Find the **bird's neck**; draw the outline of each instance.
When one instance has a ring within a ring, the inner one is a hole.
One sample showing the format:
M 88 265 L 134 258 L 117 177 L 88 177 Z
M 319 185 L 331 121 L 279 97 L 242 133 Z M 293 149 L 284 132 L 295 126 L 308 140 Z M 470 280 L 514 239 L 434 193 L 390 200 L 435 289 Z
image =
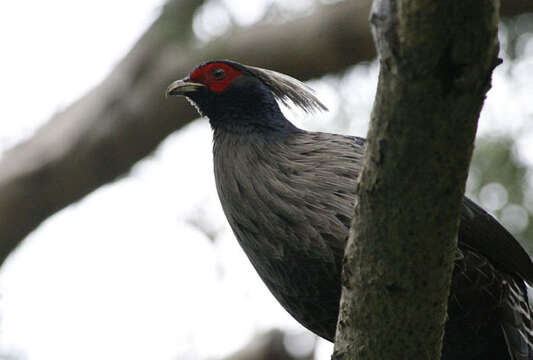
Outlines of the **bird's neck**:
M 237 135 L 252 136 L 256 138 L 263 138 L 264 140 L 275 139 L 282 139 L 291 134 L 301 131 L 288 120 L 281 112 L 275 115 L 267 113 L 254 113 L 253 111 L 241 112 L 243 113 L 235 112 L 222 114 L 222 116 L 208 116 L 212 128 L 216 139 L 219 135 Z
M 283 114 L 277 102 L 270 92 L 265 90 L 253 88 L 235 91 L 227 97 L 220 96 L 215 100 L 211 101 L 205 106 L 200 106 L 205 114 L 209 119 L 211 126 L 216 134 L 220 133 L 243 134 L 243 135 L 252 134 L 269 138 L 284 137 L 298 130 Z

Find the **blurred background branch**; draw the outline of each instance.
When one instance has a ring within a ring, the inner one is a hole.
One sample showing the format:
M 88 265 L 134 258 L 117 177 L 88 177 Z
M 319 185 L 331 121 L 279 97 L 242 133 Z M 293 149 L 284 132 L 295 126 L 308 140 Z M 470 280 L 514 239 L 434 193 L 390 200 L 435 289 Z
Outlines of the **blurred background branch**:
M 238 351 L 222 360 L 312 360 L 314 357 L 314 345 L 317 339 L 304 337 L 304 343 L 292 340 L 292 345 L 287 345 L 291 343 L 289 335 L 277 329 L 272 330 L 255 335 L 247 345 Z
M 374 57 L 374 51 L 367 22 L 370 1 L 342 2 L 316 8 L 311 15 L 276 25 L 258 24 L 248 28 L 234 28 L 226 35 L 203 46 L 195 47 L 191 24 L 195 10 L 204 3 L 200 0 L 168 1 L 159 17 L 106 79 L 99 85 L 66 109 L 54 116 L 28 140 L 6 152 L 0 162 L 0 263 L 4 262 L 7 256 L 27 234 L 52 214 L 126 172 L 133 164 L 147 155 L 168 135 L 191 121 L 196 116 L 190 108 L 177 101 L 164 101 L 163 91 L 171 79 L 182 77 L 195 65 L 210 58 L 233 58 L 242 62 L 278 70 L 304 80 L 340 71 L 350 65 Z M 502 12 L 509 15 L 533 9 L 533 3 L 517 0 L 504 2 Z
M 275 26 L 257 25 L 251 28 L 234 30 L 231 34 L 199 48 L 193 47 L 190 26 L 192 14 L 202 1 L 191 0 L 180 2 L 171 2 L 166 5 L 160 17 L 106 79 L 86 95 L 52 118 L 29 139 L 6 152 L 0 162 L 0 264 L 25 236 L 47 217 L 102 185 L 125 173 L 133 164 L 147 155 L 168 135 L 197 117 L 191 108 L 178 101 L 166 101 L 163 94 L 170 80 L 182 77 L 197 64 L 214 57 L 233 58 L 243 62 L 275 69 L 305 80 L 332 71 L 338 71 L 355 62 L 371 58 L 372 52 L 363 40 L 370 41 L 366 21 L 368 7 L 361 8 L 357 2 L 345 2 L 325 7 L 307 17 Z M 345 46 L 363 42 L 363 52 Z M 179 25 L 181 30 L 169 30 L 171 23 Z M 331 54 L 325 58 L 319 54 Z

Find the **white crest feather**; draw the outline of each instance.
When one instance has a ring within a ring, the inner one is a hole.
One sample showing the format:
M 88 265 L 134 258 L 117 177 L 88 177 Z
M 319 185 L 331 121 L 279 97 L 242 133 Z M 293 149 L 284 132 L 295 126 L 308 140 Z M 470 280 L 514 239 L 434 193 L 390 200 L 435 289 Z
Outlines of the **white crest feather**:
M 269 87 L 276 98 L 287 107 L 291 107 L 291 103 L 301 108 L 306 112 L 327 111 L 327 107 L 314 95 L 313 90 L 303 83 L 287 75 L 270 70 L 249 66 L 245 67 L 253 74 L 259 78 Z

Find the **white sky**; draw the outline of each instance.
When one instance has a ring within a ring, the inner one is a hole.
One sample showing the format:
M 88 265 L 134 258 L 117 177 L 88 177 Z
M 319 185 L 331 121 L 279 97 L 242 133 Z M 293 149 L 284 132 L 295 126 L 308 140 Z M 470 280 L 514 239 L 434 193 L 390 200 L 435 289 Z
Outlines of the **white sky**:
M 297 333 L 302 330 L 273 299 L 250 266 L 227 227 L 216 198 L 211 161 L 211 134 L 204 119 L 169 137 L 153 156 L 136 165 L 130 176 L 102 188 L 48 220 L 25 241 L 0 271 L 0 348 L 17 352 L 31 360 L 94 359 L 201 359 L 220 356 L 241 347 L 255 331 L 279 326 Z M 0 43 L 2 47 L 0 99 L 0 150 L 32 132 L 55 111 L 67 105 L 101 80 L 157 15 L 161 0 L 131 2 L 126 0 L 84 2 L 51 0 L 46 2 L 32 1 L 0 1 Z M 481 124 L 481 132 L 523 132 L 521 149 L 531 149 L 533 129 L 524 124 L 524 114 L 533 114 L 533 104 L 527 96 L 533 95 L 532 59 L 506 78 L 504 69 L 498 71 L 487 104 L 487 114 Z M 332 77 L 312 84 L 335 115 L 344 110 L 352 117 L 365 119 L 371 106 L 376 74 L 375 66 L 361 66 L 353 69 L 341 82 L 341 101 L 332 89 L 339 86 Z M 193 218 L 208 218 L 208 226 L 222 233 L 214 244 L 187 221 Z M 244 11 L 256 20 L 266 6 L 262 1 L 257 7 L 230 14 L 240 23 L 248 23 Z M 307 122 L 308 127 L 334 130 L 327 116 Z M 363 122 L 339 127 L 345 131 L 364 136 L 367 125 Z M 318 359 L 328 359 L 331 346 L 321 341 Z M 533 165 L 532 151 L 521 150 L 522 157 Z M 350 108 L 341 107 L 340 102 L 350 102 Z

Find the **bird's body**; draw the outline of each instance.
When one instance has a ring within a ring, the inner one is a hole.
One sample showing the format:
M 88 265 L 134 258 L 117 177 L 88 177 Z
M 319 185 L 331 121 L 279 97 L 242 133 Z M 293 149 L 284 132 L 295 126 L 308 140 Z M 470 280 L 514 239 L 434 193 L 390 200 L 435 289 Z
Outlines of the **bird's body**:
M 345 242 L 353 209 L 355 182 L 359 168 L 357 164 L 362 154 L 362 141 L 340 136 L 332 140 L 327 134 L 295 132 L 289 136 L 267 141 L 255 136 L 228 136 L 216 133 L 214 148 L 215 177 L 219 196 L 228 220 L 246 254 L 267 286 L 283 306 L 300 322 L 322 337 L 333 340 L 340 296 L 340 273 Z M 331 149 L 331 142 L 338 142 L 341 147 L 352 147 L 353 151 L 345 155 Z M 307 147 L 316 141 L 324 147 Z M 326 191 L 333 183 L 337 184 L 335 191 Z M 352 166 L 343 166 L 343 162 L 349 162 Z M 229 170 L 234 176 L 225 176 Z M 313 311 L 301 311 L 314 307 Z M 291 147 L 290 154 L 284 150 Z M 250 179 L 251 173 L 258 175 Z
M 226 216 L 241 246 L 264 282 L 276 298 L 293 317 L 310 330 L 331 341 L 334 337 L 341 291 L 340 277 L 345 244 L 348 236 L 355 199 L 356 182 L 365 146 L 365 139 L 333 134 L 309 132 L 296 128 L 282 114 L 275 99 L 289 100 L 304 108 L 321 107 L 319 101 L 294 80 L 279 74 L 226 61 L 218 61 L 199 66 L 187 81 L 171 85 L 170 91 L 187 88 L 185 93 L 209 119 L 214 131 L 214 166 L 218 193 Z M 533 266 L 529 257 L 512 236 L 494 219 L 471 201 L 465 198 L 461 218 L 458 251 L 452 282 L 442 359 L 533 359 L 531 309 L 525 280 L 533 281 Z M 214 74 L 222 69 L 222 76 Z

